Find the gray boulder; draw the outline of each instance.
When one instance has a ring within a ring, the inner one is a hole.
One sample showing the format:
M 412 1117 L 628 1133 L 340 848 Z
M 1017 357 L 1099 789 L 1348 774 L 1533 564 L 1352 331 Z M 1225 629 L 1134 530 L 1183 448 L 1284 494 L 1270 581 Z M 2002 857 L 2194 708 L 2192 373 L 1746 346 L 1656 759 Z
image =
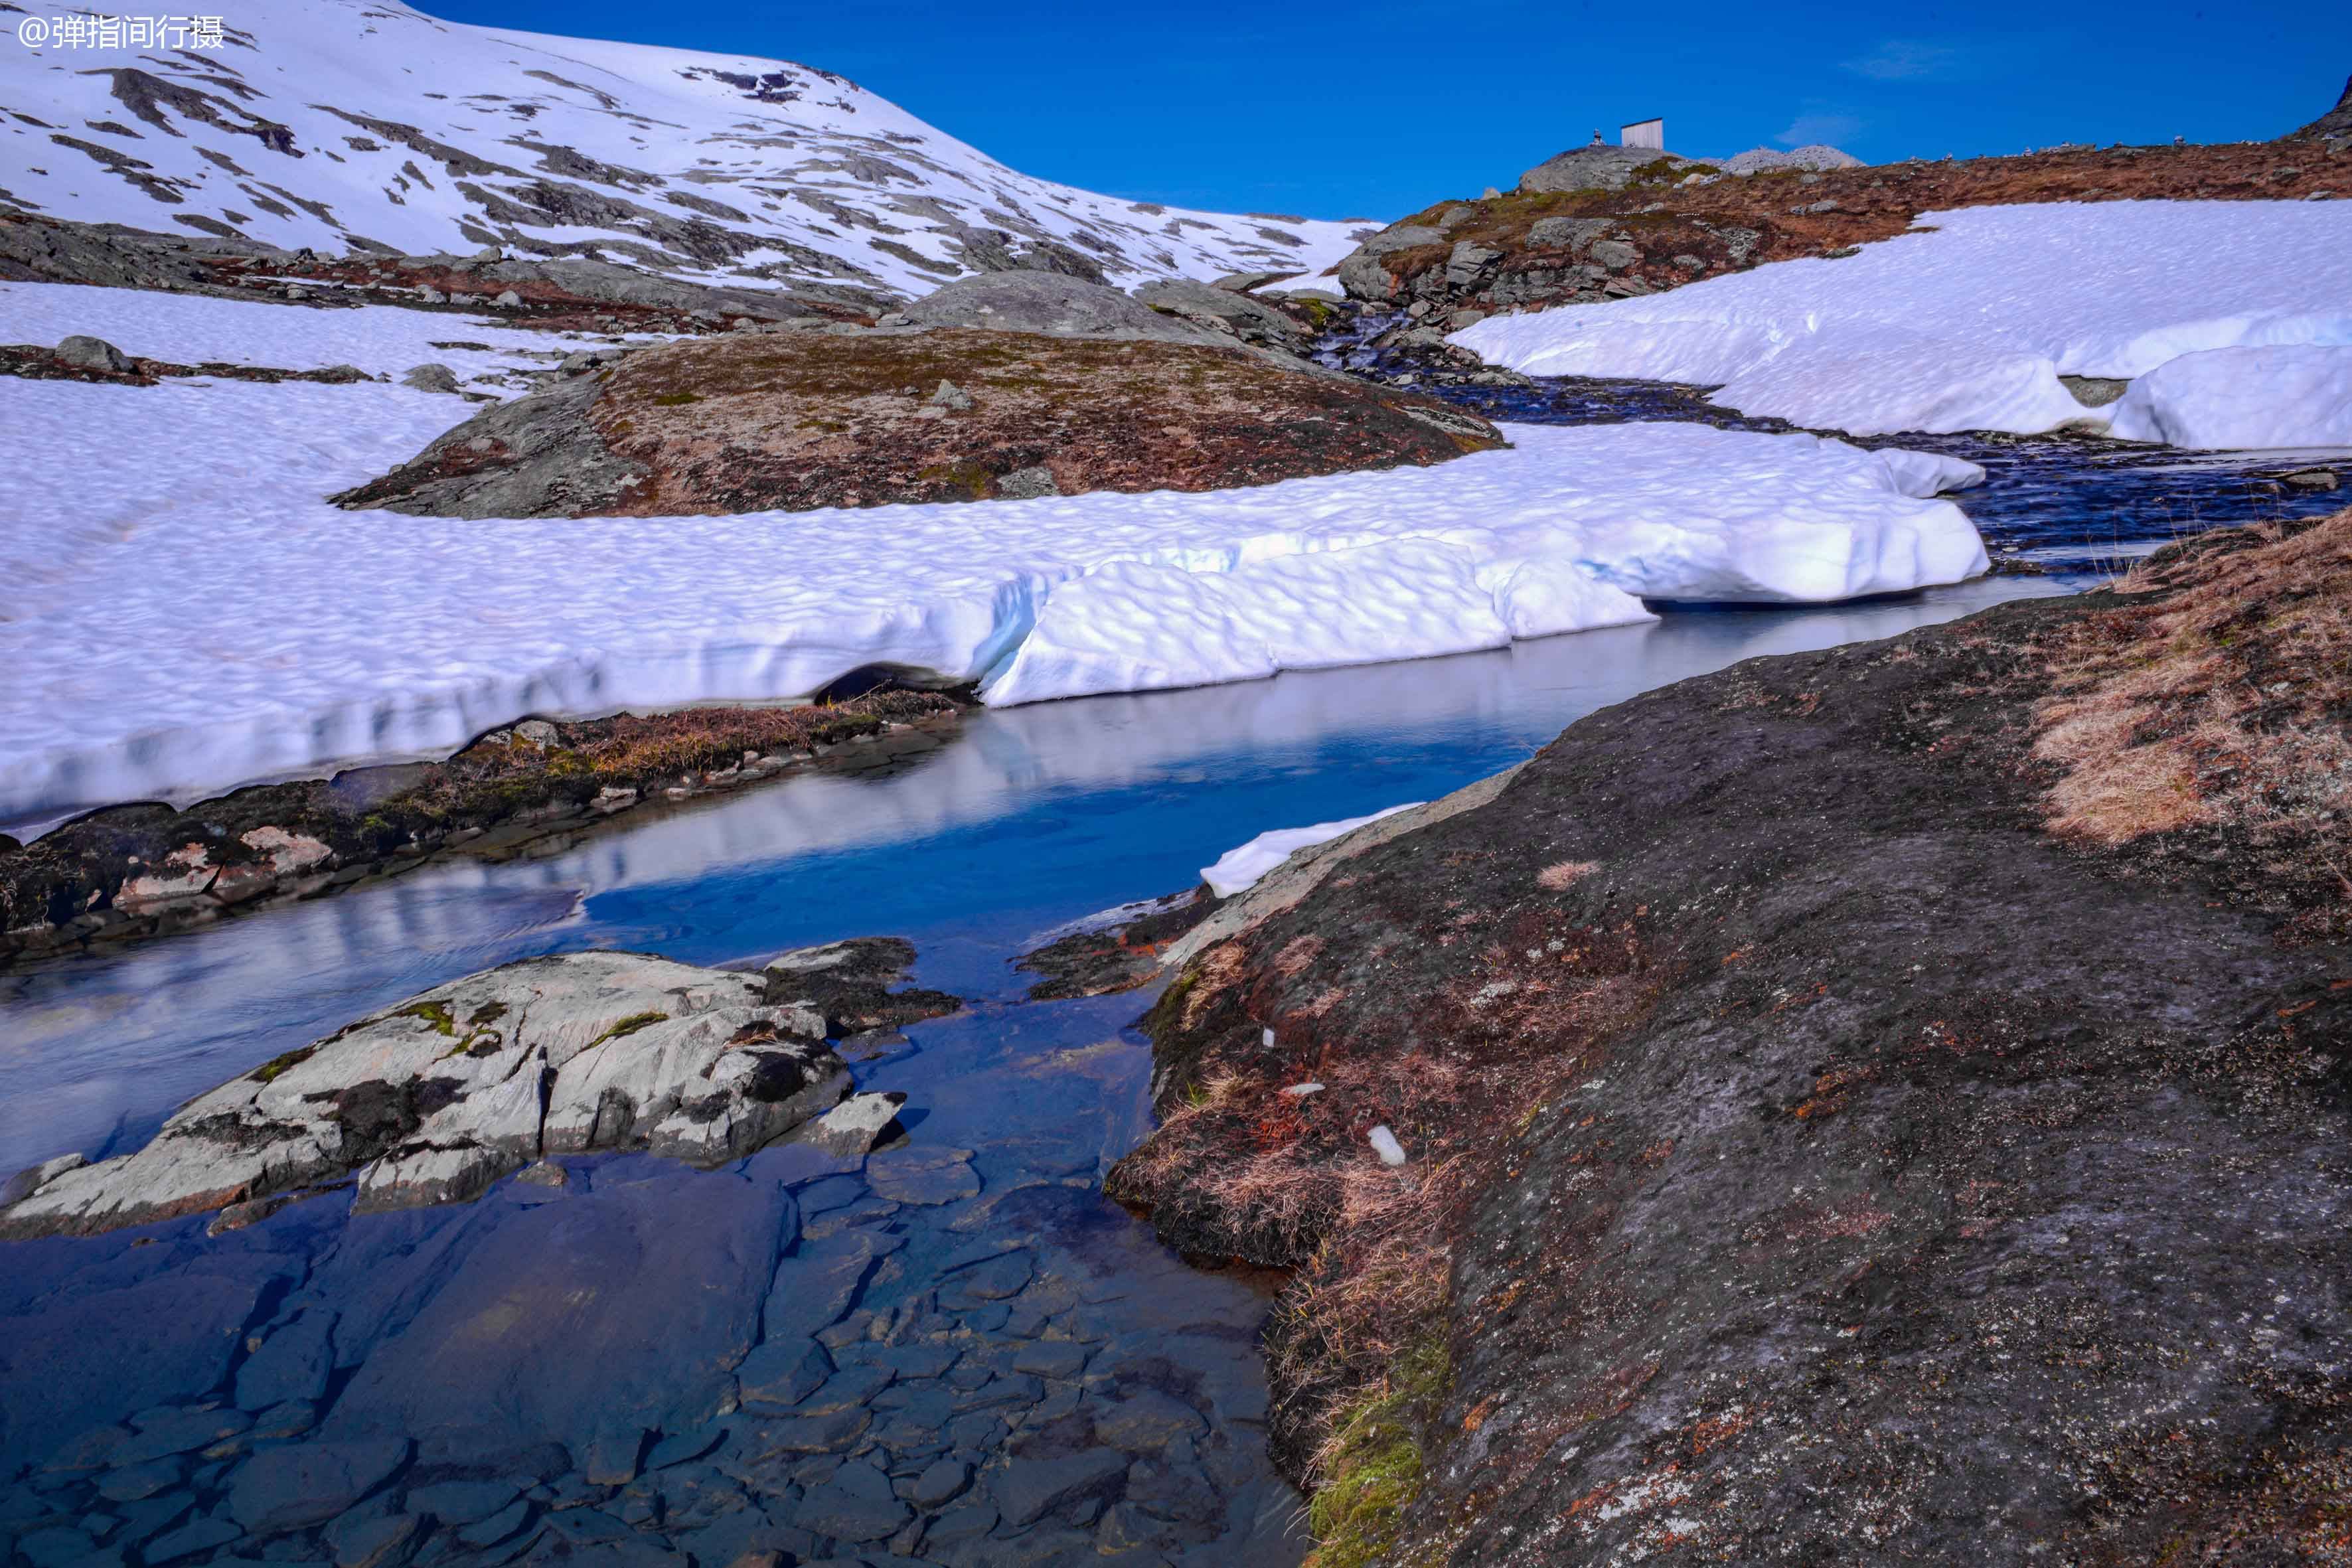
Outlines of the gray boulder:
M 56 353 L 58 358 L 77 367 L 107 374 L 127 374 L 134 370 L 132 361 L 113 344 L 100 338 L 86 335 L 73 335 L 64 338 L 57 346 Z
M 1531 226 L 1528 235 L 1529 244 L 1540 248 L 1559 248 L 1580 253 L 1607 232 L 1613 223 L 1612 219 L 1553 216 L 1540 219 Z
M 1359 247 L 1360 254 L 1381 256 L 1398 251 L 1446 243 L 1444 229 L 1426 225 L 1399 224 L 1384 229 L 1364 240 Z
M 0 1237 L 99 1232 L 357 1176 L 360 1210 L 467 1201 L 502 1175 L 552 1153 L 637 1149 L 709 1166 L 746 1155 L 819 1116 L 850 1092 L 847 1068 L 824 1044 L 823 1015 L 796 1002 L 774 1002 L 769 979 L 628 953 L 586 952 L 523 961 L 444 985 L 269 1063 L 190 1102 L 137 1152 L 60 1173 L 0 1212 Z
M 491 405 L 428 445 L 416 458 L 386 476 L 329 498 L 350 510 L 384 506 L 413 514 L 478 519 L 580 515 L 606 508 L 646 474 L 643 468 L 610 452 L 585 415 L 602 388 L 598 377 L 581 375 L 546 384 L 525 396 Z
M 1704 163 L 1652 148 L 1596 145 L 1565 151 L 1522 174 L 1517 189 L 1524 193 L 1557 193 L 1592 189 L 1618 191 L 1631 184 L 1636 170 L 1666 159 L 1679 164 Z
M 1167 317 L 1118 289 L 1057 273 L 1031 270 L 991 272 L 953 281 L 905 307 L 905 314 L 918 325 L 945 328 L 980 328 L 1064 337 L 1155 341 L 1227 346 L 1223 336 L 1192 323 Z
M 415 389 L 430 393 L 456 395 L 460 394 L 460 387 L 454 372 L 447 365 L 437 363 L 427 363 L 412 367 L 401 376 L 401 384 Z
M 1305 329 L 1284 311 L 1249 295 L 1187 279 L 1151 281 L 1136 289 L 1136 298 L 1149 306 L 1213 331 L 1229 333 L 1250 342 L 1278 345 L 1295 343 L 1305 337 Z
M 1626 241 L 1605 239 L 1593 242 L 1587 251 L 1593 262 L 1612 271 L 1622 270 L 1640 260 L 1640 253 L 1635 247 Z
M 1401 280 L 1383 265 L 1381 258 L 1396 252 L 1448 243 L 1444 230 L 1428 225 L 1396 224 L 1366 238 L 1357 249 L 1340 262 L 1336 275 L 1348 296 L 1376 302 L 1392 299 Z
M 1826 144 L 1810 144 L 1787 151 L 1759 147 L 1722 161 L 1721 167 L 1726 173 L 1743 175 L 1788 169 L 1815 172 L 1863 166 L 1863 161 Z

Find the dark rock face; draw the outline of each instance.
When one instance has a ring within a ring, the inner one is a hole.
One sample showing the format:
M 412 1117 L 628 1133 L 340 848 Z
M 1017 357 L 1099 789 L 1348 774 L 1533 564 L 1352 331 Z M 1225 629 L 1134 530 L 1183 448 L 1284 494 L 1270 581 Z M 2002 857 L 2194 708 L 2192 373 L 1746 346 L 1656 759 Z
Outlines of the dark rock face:
M 1425 466 L 1503 444 L 1493 426 L 1433 399 L 1289 367 L 1119 293 L 1044 274 L 1019 272 L 954 286 L 976 319 L 991 299 L 1010 321 L 1045 324 L 1001 331 L 950 327 L 852 333 L 732 334 L 635 351 L 617 365 L 492 408 L 442 436 L 400 469 L 333 498 L 343 506 L 462 517 L 707 514 L 1165 489 L 1197 490 L 1405 464 Z
M 2326 1556 L 2348 1422 L 2352 1171 L 2346 1159 L 2352 960 L 2339 945 L 2282 945 L 2283 920 L 2235 892 L 2260 847 L 2159 835 L 2112 851 L 2057 836 L 2033 746 L 2055 650 L 2133 599 L 2018 603 L 1891 642 L 1752 662 L 1596 713 L 1528 763 L 1491 801 L 1364 851 L 1307 897 L 1201 955 L 1152 1016 L 1166 1128 L 1112 1176 L 1181 1247 L 1311 1265 L 1314 1286 L 1274 1341 L 1276 1427 L 1295 1463 L 1383 1359 L 1351 1361 L 1341 1326 L 1393 1345 L 1425 1340 L 1444 1373 L 1413 1422 L 1423 1480 L 1390 1562 L 1589 1563 L 1670 1550 L 1842 1563 L 2053 1557 L 2118 1564 L 2267 1542 L 2283 1560 Z M 1388 1284 L 1443 1274 L 1421 1306 L 1340 1325 L 1319 1316 L 1382 1257 L 1405 1259 Z M 1391 1127 L 1409 1163 L 1385 1168 L 1365 1150 L 1370 1126 Z M 1281 1089 L 1307 1079 L 1325 1087 L 1286 1108 Z
M 894 1029 L 961 1010 L 961 999 L 937 990 L 915 987 L 897 988 L 917 958 L 913 945 L 900 938 L 866 937 L 790 952 L 770 961 L 765 969 L 770 995 L 809 1005 L 824 1016 L 828 1033 L 837 1038 L 880 1029 Z
M 1110 994 L 1145 985 L 1160 974 L 1165 947 L 1200 924 L 1223 904 L 1205 886 L 1155 900 L 1147 910 L 1111 924 L 1079 930 L 1022 956 L 1016 967 L 1041 976 L 1028 991 L 1030 1000 L 1055 1000 Z
M 506 258 L 493 247 L 486 257 L 402 256 L 363 246 L 341 258 L 283 251 L 229 234 L 171 234 L 0 211 L 0 279 L 53 281 L 292 300 L 320 309 L 372 302 L 511 311 L 517 325 L 692 331 L 717 330 L 738 321 L 866 320 L 891 301 L 887 294 L 850 285 L 799 280 L 777 290 L 714 286 L 587 257 Z M 616 203 L 679 240 L 681 252 L 725 233 L 708 222 L 684 219 Z M 522 221 L 541 225 L 580 188 L 545 182 L 528 192 L 549 203 L 549 210 L 521 214 Z M 300 288 L 301 281 L 335 285 L 331 289 Z M 720 258 L 730 253 L 723 241 L 715 247 Z

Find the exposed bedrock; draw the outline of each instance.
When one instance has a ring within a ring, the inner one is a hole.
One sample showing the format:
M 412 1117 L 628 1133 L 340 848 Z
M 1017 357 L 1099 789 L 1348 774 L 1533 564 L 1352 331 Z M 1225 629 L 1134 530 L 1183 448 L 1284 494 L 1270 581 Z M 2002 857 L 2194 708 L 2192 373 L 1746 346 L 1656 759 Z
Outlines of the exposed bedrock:
M 0 279 L 194 292 L 327 307 L 372 302 L 505 313 L 520 325 L 697 331 L 743 322 L 868 319 L 896 297 L 866 288 L 803 280 L 777 289 L 713 285 L 589 257 L 522 258 L 488 246 L 477 255 L 402 255 L 358 247 L 343 256 L 285 250 L 232 237 L 163 233 L 0 209 Z
M 1368 239 L 1338 267 L 1338 280 L 1354 299 L 1408 310 L 1430 328 L 1459 329 L 1487 314 L 1643 296 L 1780 259 L 1851 255 L 1854 247 L 1902 234 L 1924 213 L 1977 205 L 2071 201 L 2341 198 L 2352 193 L 2352 131 L 2327 128 L 2347 113 L 2342 107 L 2288 142 L 2107 148 L 2068 146 L 2017 156 L 1847 167 L 1767 167 L 1734 174 L 1649 149 L 1578 148 L 1529 171 L 1512 193 L 1448 201 L 1403 217 Z
M 245 1205 L 356 1179 L 360 1212 L 468 1201 L 502 1176 L 551 1156 L 631 1150 L 715 1167 L 802 1131 L 834 1152 L 862 1154 L 893 1131 L 899 1096 L 852 1095 L 849 1070 L 826 1043 L 828 1033 L 913 1022 L 957 1010 L 959 999 L 936 991 L 890 991 L 915 957 L 910 944 L 890 939 L 862 940 L 782 955 L 761 972 L 713 971 L 642 954 L 594 952 L 524 960 L 435 988 L 265 1064 L 183 1106 L 143 1149 L 93 1164 L 71 1155 L 23 1172 L 0 1191 L 0 1238 L 87 1233 Z
M 2283 1561 L 2332 1556 L 2352 1419 L 2352 1161 L 2346 1156 L 2352 1051 L 2352 888 L 2341 879 L 2349 739 L 2342 697 L 2352 574 L 2352 515 L 2175 545 L 2109 593 L 2016 603 L 1888 642 L 1753 661 L 1594 713 L 1512 774 L 1299 857 L 1170 947 L 1181 970 L 1150 1016 L 1162 1128 L 1110 1180 L 1184 1250 L 1299 1268 L 1269 1343 L 1278 1450 L 1319 1486 L 1318 1529 L 1367 1560 L 1501 1566 L 1629 1561 L 1655 1551 L 1831 1563 L 2197 1560 L 2258 1541 Z
M 703 514 L 1164 489 L 1202 490 L 1360 469 L 1432 464 L 1505 444 L 1492 425 L 1431 398 L 1285 365 L 1182 317 L 1164 315 L 1119 292 L 1045 274 L 1008 274 L 976 282 L 1034 279 L 1087 292 L 1071 310 L 1017 290 L 950 301 L 933 313 L 1003 323 L 1004 331 L 949 324 L 849 333 L 731 334 L 637 350 L 617 363 L 494 407 L 440 437 L 406 465 L 334 498 L 342 506 L 468 518 Z

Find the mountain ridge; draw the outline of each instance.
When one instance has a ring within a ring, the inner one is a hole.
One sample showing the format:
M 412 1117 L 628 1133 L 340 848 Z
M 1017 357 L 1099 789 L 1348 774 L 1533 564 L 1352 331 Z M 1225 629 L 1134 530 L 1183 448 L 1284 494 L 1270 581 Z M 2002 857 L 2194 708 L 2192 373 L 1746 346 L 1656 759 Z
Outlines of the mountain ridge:
M 489 29 L 445 22 L 394 0 L 265 0 L 233 17 L 220 49 L 30 47 L 10 53 L 0 88 L 0 200 L 35 214 L 255 241 L 279 248 L 425 255 L 498 246 L 525 257 L 594 256 L 702 282 L 901 300 L 971 273 L 1034 267 L 1119 284 L 1244 271 L 1321 272 L 1350 247 L 1359 225 L 1202 213 L 1098 195 L 1021 174 L 842 77 L 795 62 Z M 56 0 L 28 0 L 22 17 L 50 29 L 74 13 Z

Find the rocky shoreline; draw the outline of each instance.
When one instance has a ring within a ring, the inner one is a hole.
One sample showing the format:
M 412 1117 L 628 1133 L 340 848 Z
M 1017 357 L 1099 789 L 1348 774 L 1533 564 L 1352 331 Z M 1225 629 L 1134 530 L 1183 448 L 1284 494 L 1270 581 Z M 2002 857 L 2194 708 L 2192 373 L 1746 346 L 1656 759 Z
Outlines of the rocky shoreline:
M 872 773 L 908 765 L 954 738 L 963 706 L 953 695 L 884 688 L 835 703 L 767 709 L 706 709 L 583 721 L 528 720 L 486 735 L 447 760 L 353 768 L 331 777 L 250 786 L 179 811 L 163 803 L 127 804 L 89 813 L 25 845 L 0 834 L 0 966 L 187 930 L 407 873 L 445 854 L 495 861 L 559 851 L 604 824 L 804 772 Z
M 1515 772 L 1302 855 L 1171 942 L 1137 941 L 1176 976 L 1150 1015 L 1160 1129 L 1108 1182 L 1187 1254 L 1294 1270 L 1267 1345 L 1276 1457 L 1315 1491 L 1322 1563 L 1544 1563 L 1685 1548 L 1861 1563 L 1987 1553 L 2120 1563 L 2252 1541 L 2326 1556 L 2347 1426 L 2343 1343 L 2345 1063 L 2352 1058 L 2352 888 L 2343 878 L 2352 511 L 2321 521 L 2221 531 L 2167 549 L 2108 591 L 2004 605 L 1887 642 L 1754 661 L 1598 712 Z

